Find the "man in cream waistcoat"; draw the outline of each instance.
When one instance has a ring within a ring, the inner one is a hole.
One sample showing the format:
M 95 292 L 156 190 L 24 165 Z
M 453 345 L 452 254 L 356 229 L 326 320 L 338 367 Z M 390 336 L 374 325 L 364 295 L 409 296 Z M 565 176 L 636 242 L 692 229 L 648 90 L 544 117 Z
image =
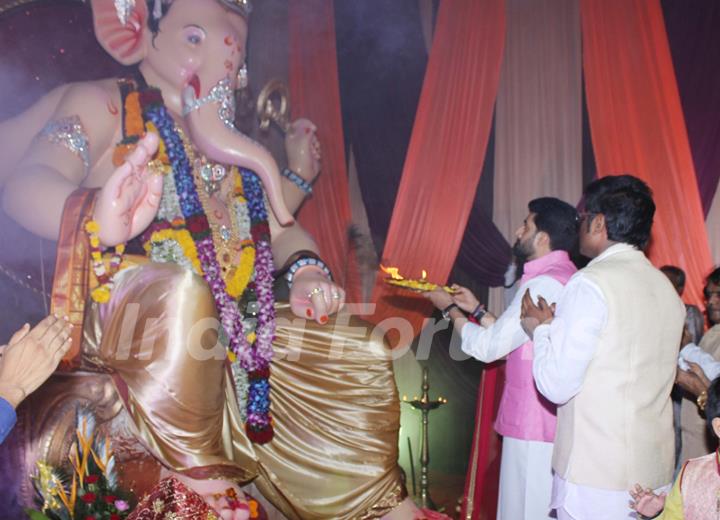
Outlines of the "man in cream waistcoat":
M 552 487 L 551 459 L 556 425 L 555 406 L 537 393 L 532 375 L 533 343 L 521 327 L 520 314 L 522 294 L 527 290 L 534 295 L 543 294 L 548 301 L 554 302 L 567 281 L 577 270 L 569 256 L 577 245 L 578 214 L 574 207 L 556 198 L 542 197 L 528 202 L 529 214 L 515 233 L 516 241 L 513 247 L 515 257 L 524 262 L 520 288 L 510 305 L 498 318 L 484 311 L 476 298 L 466 287 L 454 286 L 456 293 L 451 296 L 442 289 L 426 294 L 453 322 L 462 339 L 461 347 L 464 352 L 483 362 L 489 363 L 507 356 L 504 389 L 494 429 L 503 436 L 497 520 L 539 520 L 553 517 L 549 506 Z M 469 322 L 456 306 L 478 318 L 478 323 Z
M 674 459 L 674 437 L 670 393 L 675 379 L 677 354 L 685 316 L 685 307 L 667 278 L 649 262 L 642 251 L 649 241 L 655 207 L 650 190 L 644 182 L 630 175 L 605 177 L 590 184 L 585 191 L 586 212 L 582 215 L 579 240 L 581 252 L 593 260 L 568 282 L 559 298 L 554 318 L 552 308 L 542 299 L 536 306 L 528 294 L 523 298 L 523 325 L 534 340 L 535 350 L 533 373 L 539 391 L 558 406 L 558 422 L 553 455 L 554 477 L 552 503 L 559 520 L 616 520 L 635 517 L 628 491 L 637 481 L 658 490 L 672 483 Z

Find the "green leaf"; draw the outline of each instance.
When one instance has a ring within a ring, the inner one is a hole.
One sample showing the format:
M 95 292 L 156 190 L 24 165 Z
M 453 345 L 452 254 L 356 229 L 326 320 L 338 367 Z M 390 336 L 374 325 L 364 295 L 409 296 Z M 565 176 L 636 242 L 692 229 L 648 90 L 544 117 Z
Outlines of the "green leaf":
M 46 516 L 46 515 L 39 511 L 30 509 L 25 509 L 26 514 L 30 517 L 31 520 L 50 520 L 50 518 Z

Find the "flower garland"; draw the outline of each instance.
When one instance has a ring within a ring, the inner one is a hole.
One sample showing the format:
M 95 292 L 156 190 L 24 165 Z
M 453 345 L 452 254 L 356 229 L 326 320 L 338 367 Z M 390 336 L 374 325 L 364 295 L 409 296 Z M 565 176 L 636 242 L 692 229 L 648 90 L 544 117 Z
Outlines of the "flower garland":
M 186 147 L 172 117 L 163 103 L 158 90 L 141 91 L 139 98 L 145 117 L 158 131 L 172 169 L 181 211 L 185 221 L 185 226 L 194 241 L 203 276 L 211 289 L 222 325 L 229 339 L 229 350 L 237 359 L 240 365 L 248 374 L 249 383 L 246 428 L 248 436 L 253 442 L 262 443 L 271 440 L 273 432 L 270 410 L 269 368 L 272 355 L 272 343 L 275 334 L 274 303 L 272 291 L 273 275 L 273 264 L 269 241 L 269 231 L 261 186 L 258 179 L 250 172 L 243 172 L 242 176 L 252 224 L 251 234 L 255 242 L 255 279 L 253 283 L 259 305 L 258 322 L 255 334 L 248 338 L 243 330 L 242 317 L 235 298 L 230 295 L 221 273 L 209 224 L 197 192 L 191 162 L 188 155 L 193 149 Z
M 226 288 L 229 295 L 236 299 L 240 297 L 249 284 L 251 280 L 256 257 L 254 243 L 248 240 L 242 243 L 242 250 L 240 260 L 237 267 L 233 270 L 230 276 L 226 280 Z
M 191 234 L 185 229 L 177 229 L 167 228 L 152 232 L 150 239 L 145 245 L 145 251 L 150 253 L 151 245 L 170 240 L 176 242 L 182 250 L 184 255 L 189 261 L 194 271 L 201 275 L 203 272 Z
M 251 233 L 256 249 L 254 288 L 259 306 L 255 345 L 258 359 L 268 360 L 248 374 L 249 387 L 247 401 L 248 423 L 268 421 L 267 428 L 271 429 L 269 409 L 270 404 L 269 365 L 273 354 L 272 343 L 275 337 L 275 317 L 273 287 L 273 273 L 274 267 L 270 239 L 270 233 L 262 188 L 259 179 L 250 170 L 242 170 L 241 174 L 249 209 L 251 221 Z
M 99 224 L 94 220 L 89 220 L 84 227 L 89 239 L 92 262 L 92 268 L 99 285 L 91 293 L 91 298 L 96 302 L 101 303 L 105 303 L 109 301 L 112 288 L 114 284 L 112 277 L 119 271 L 125 249 L 125 244 L 119 244 L 114 248 L 114 252 L 109 261 L 109 268 L 106 270 L 100 245 L 99 235 Z
M 226 288 L 229 295 L 236 299 L 242 296 L 243 293 L 250 283 L 254 269 L 256 256 L 255 243 L 251 238 L 250 240 L 243 240 L 240 245 L 242 247 L 241 256 L 237 266 L 231 272 L 226 278 Z M 233 224 L 238 230 L 241 226 L 240 219 L 238 215 L 240 209 L 247 204 L 244 194 L 244 189 L 242 177 L 238 174 L 236 169 L 233 169 L 234 179 L 233 195 L 235 208 L 231 215 Z

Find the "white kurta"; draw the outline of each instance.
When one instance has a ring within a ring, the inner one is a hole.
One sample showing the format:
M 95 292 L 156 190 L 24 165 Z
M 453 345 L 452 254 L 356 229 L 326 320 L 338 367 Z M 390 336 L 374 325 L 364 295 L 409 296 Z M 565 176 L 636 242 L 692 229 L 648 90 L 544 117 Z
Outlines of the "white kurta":
M 551 464 L 553 444 L 545 442 L 523 440 L 505 436 L 503 440 L 500 475 L 497 520 L 534 520 L 550 518 L 550 503 L 552 484 L 552 473 Z M 496 322 L 488 327 L 483 327 L 469 322 L 464 325 L 461 331 L 462 342 L 461 349 L 466 353 L 483 362 L 493 362 L 506 356 L 530 339 L 521 327 L 520 320 L 521 302 L 526 290 L 529 290 L 535 301 L 541 295 L 550 303 L 556 302 L 564 286 L 551 276 L 540 275 L 521 285 L 509 306 Z

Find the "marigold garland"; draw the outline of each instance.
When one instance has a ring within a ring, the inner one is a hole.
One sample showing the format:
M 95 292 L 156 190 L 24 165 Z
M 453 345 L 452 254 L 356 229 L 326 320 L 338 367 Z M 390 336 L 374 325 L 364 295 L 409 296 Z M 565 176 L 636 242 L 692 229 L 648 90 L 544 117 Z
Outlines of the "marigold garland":
M 231 271 L 225 279 L 227 292 L 234 298 L 239 298 L 243 293 L 250 282 L 253 273 L 256 253 L 253 240 L 244 240 L 241 245 L 243 249 L 241 253 L 241 257 L 237 267 Z M 233 195 L 236 204 L 245 205 L 247 202 L 244 196 L 244 190 L 242 181 L 242 177 L 236 169 L 233 169 L 234 176 Z M 248 342 L 252 344 L 254 340 Z
M 139 93 L 136 91 L 128 94 L 125 100 L 125 133 L 129 136 L 142 136 L 145 131 L 145 123 L 142 117 L 141 105 L 140 104 Z
M 243 294 L 249 283 L 254 269 L 255 257 L 255 248 L 251 241 L 244 241 L 240 259 L 238 266 L 231 271 L 225 280 L 227 293 L 234 298 L 238 298 Z
M 119 244 L 114 248 L 114 252 L 110 258 L 109 265 L 109 269 L 106 270 L 102 252 L 100 245 L 99 234 L 100 228 L 98 223 L 94 220 L 89 220 L 84 227 L 89 239 L 91 257 L 92 259 L 92 268 L 98 283 L 98 287 L 91 291 L 91 298 L 96 302 L 101 303 L 105 303 L 109 301 L 112 288 L 114 284 L 112 278 L 119 271 L 125 249 L 125 244 Z

